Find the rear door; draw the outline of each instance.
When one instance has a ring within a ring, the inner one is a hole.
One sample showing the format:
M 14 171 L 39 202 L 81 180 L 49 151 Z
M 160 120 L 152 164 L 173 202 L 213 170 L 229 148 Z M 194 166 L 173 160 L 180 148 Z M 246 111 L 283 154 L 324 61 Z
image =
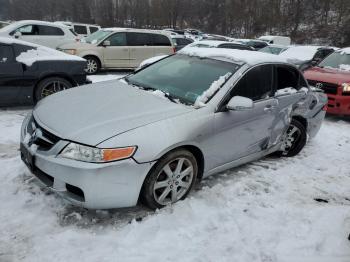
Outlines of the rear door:
M 221 149 L 215 151 L 212 157 L 215 161 L 215 166 L 209 168 L 220 166 L 238 159 L 255 153 L 265 149 L 270 139 L 270 133 L 271 127 L 275 119 L 275 113 L 279 102 L 272 96 L 273 90 L 273 65 L 262 65 L 253 68 L 244 75 L 233 88 L 221 107 L 223 109 L 215 114 L 215 134 L 213 138 L 212 144 Z M 224 110 L 226 104 L 233 96 L 240 96 L 249 98 L 254 101 L 254 108 L 244 111 L 230 111 Z
M 127 41 L 126 34 L 125 32 L 120 32 L 112 35 L 108 37 L 105 41 L 109 41 L 109 45 L 104 46 L 103 48 L 103 52 L 104 66 L 108 68 L 129 68 L 130 66 L 130 49 L 127 45 Z
M 300 89 L 303 87 L 308 87 L 303 77 L 298 70 L 293 67 L 286 65 L 276 65 L 274 72 L 274 98 L 278 101 L 278 105 L 276 113 L 276 118 L 273 124 L 271 131 L 271 136 L 270 145 L 276 144 L 279 140 L 281 136 L 288 127 L 291 120 L 291 115 L 294 109 L 296 104 L 300 101 L 306 98 L 307 95 L 305 91 Z
M 135 68 L 139 66 L 141 62 L 145 60 L 154 56 L 154 52 L 152 34 L 147 33 L 133 32 L 128 32 L 126 33 L 127 37 L 127 43 L 130 49 L 130 67 Z
M 21 64 L 15 60 L 14 51 L 12 45 L 5 45 L 0 43 L 0 105 L 2 106 L 6 105 L 10 105 L 17 102 L 19 93 L 20 93 L 21 83 L 23 75 L 23 69 Z

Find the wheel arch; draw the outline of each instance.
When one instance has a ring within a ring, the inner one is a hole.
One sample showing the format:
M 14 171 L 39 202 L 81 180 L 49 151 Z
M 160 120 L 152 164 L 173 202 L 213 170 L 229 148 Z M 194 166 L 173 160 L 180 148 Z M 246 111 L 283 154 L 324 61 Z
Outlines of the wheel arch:
M 68 74 L 62 73 L 58 73 L 54 72 L 56 73 L 50 73 L 42 75 L 39 77 L 34 86 L 32 93 L 33 100 L 35 103 L 38 102 L 35 97 L 35 93 L 37 89 L 39 84 L 44 80 L 50 78 L 52 78 L 57 77 L 62 78 L 66 80 L 73 85 L 71 86 L 74 87 L 78 85 L 74 79 L 70 76 Z
M 294 119 L 298 121 L 304 126 L 307 131 L 308 127 L 308 122 L 306 118 L 300 115 L 294 115 L 293 117 L 292 115 L 292 119 Z

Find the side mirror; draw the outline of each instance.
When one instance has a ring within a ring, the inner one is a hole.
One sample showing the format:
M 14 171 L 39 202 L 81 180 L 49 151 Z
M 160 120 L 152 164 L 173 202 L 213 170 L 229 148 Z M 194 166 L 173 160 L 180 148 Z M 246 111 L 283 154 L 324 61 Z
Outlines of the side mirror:
M 245 97 L 237 96 L 235 96 L 231 98 L 226 107 L 229 110 L 240 111 L 249 110 L 253 108 L 254 106 L 253 100 Z
M 22 36 L 22 33 L 18 31 L 17 30 L 14 34 L 14 36 L 16 39 Z
M 107 40 L 103 42 L 103 46 L 110 46 L 111 44 L 111 42 Z

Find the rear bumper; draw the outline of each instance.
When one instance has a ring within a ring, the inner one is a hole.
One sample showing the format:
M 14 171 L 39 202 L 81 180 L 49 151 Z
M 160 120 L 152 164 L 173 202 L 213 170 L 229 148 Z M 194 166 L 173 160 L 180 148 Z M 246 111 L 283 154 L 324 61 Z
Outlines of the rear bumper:
M 339 115 L 350 115 L 350 96 L 346 96 L 338 95 L 327 94 L 328 98 L 328 106 L 327 113 Z

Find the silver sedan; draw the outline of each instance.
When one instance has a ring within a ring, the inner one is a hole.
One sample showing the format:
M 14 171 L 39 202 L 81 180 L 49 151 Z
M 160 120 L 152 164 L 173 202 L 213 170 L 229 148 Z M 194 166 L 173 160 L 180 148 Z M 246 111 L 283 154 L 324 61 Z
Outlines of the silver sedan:
M 74 204 L 93 209 L 102 209 L 135 206 L 140 200 L 153 209 L 160 208 L 183 199 L 189 194 L 196 181 L 218 172 L 261 158 L 272 153 L 280 156 L 291 157 L 299 153 L 306 143 L 308 137 L 312 137 L 318 132 L 325 115 L 324 107 L 327 101 L 326 95 L 316 90 L 311 90 L 301 73 L 293 66 L 286 63 L 277 56 L 256 52 L 233 50 L 202 49 L 184 51 L 147 66 L 128 76 L 122 81 L 112 81 L 79 87 L 55 94 L 41 101 L 23 123 L 21 134 L 21 157 L 34 175 L 45 185 L 55 191 Z

